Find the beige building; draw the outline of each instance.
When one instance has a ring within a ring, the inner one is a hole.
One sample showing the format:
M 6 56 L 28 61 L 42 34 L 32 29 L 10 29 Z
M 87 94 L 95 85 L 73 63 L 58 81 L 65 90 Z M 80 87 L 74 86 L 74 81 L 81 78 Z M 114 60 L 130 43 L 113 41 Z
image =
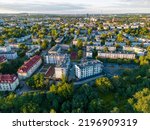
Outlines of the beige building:
M 38 68 L 42 63 L 42 60 L 40 56 L 37 55 L 31 58 L 22 65 L 18 70 L 18 75 L 20 79 L 25 79 L 31 76 Z
M 12 75 L 6 74 L 2 75 L 1 73 L 0 76 L 0 91 L 14 91 L 19 84 L 19 80 L 17 76 L 13 74 Z
M 135 59 L 135 54 L 121 53 L 108 53 L 98 52 L 98 57 L 103 58 L 117 59 L 119 58 L 120 59 Z

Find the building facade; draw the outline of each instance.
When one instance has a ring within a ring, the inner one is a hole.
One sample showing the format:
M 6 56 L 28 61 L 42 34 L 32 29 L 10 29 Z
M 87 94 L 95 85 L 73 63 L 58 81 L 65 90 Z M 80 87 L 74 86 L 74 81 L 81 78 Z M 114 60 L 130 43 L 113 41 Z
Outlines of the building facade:
M 128 53 L 108 53 L 98 52 L 98 57 L 103 58 L 117 59 L 119 58 L 120 59 L 135 59 L 135 54 L 130 53 L 132 54 Z
M 7 60 L 4 56 L 0 56 L 0 64 L 6 63 L 7 61 Z
M 19 80 L 17 76 L 13 74 L 12 75 L 6 74 L 2 75 L 1 73 L 0 76 L 0 91 L 14 91 L 19 84 Z
M 42 60 L 40 56 L 37 55 L 31 58 L 22 65 L 18 70 L 18 75 L 20 79 L 25 79 L 31 76 L 37 69 L 37 67 L 38 69 L 41 64 L 42 64 Z
M 90 60 L 92 61 L 88 61 L 78 64 L 79 65 L 75 65 L 75 74 L 78 79 L 82 79 L 97 75 L 98 75 L 102 72 L 102 68 L 103 66 L 102 62 L 101 62 L 98 60 Z
M 45 56 L 44 60 L 46 64 L 59 64 L 66 60 L 68 60 L 70 63 L 70 59 L 69 55 L 65 54 L 62 54 L 58 53 L 56 54 L 49 54 Z
M 41 49 L 38 48 L 34 48 L 30 49 L 27 53 L 26 51 L 26 56 L 29 57 L 33 56 L 33 55 Z
M 10 52 L 11 51 L 11 47 L 9 46 L 0 46 L 0 52 Z
M 9 52 L 0 52 L 0 56 L 4 56 L 5 57 L 9 60 L 13 60 L 18 58 L 17 52 L 11 52 L 13 51 Z
M 62 77 L 67 75 L 68 71 L 67 67 L 63 66 L 65 67 L 60 66 L 56 66 L 55 69 L 55 78 L 58 79 L 62 79 Z

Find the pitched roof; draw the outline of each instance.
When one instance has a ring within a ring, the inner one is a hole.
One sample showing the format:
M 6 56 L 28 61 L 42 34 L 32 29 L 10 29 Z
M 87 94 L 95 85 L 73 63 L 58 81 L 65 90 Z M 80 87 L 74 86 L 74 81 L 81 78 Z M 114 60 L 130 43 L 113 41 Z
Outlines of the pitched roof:
M 13 83 L 17 78 L 17 76 L 13 74 L 12 75 L 8 74 L 3 74 L 5 75 L 0 74 L 0 83 L 6 83 L 4 82 Z
M 6 61 L 7 61 L 6 57 L 2 56 L 0 56 L 0 63 L 2 63 Z
M 24 62 L 24 63 L 18 70 L 19 73 L 25 73 L 29 71 L 41 58 L 42 57 L 37 55 L 33 57 L 28 60 L 29 61 Z

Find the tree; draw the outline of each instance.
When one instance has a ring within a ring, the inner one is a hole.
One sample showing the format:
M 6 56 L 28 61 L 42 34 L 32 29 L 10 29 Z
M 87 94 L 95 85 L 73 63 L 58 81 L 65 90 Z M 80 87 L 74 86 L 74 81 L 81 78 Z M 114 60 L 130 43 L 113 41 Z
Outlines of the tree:
M 56 112 L 52 107 L 50 110 L 50 113 L 56 113 Z
M 25 104 L 22 106 L 20 111 L 23 113 L 38 113 L 39 112 L 39 108 L 38 104 L 37 104 L 30 102 L 26 104 Z
M 136 92 L 133 96 L 133 98 L 129 99 L 128 102 L 133 108 L 135 111 L 139 112 L 150 113 L 150 89 L 148 88 L 144 88 L 143 90 Z
M 96 80 L 95 84 L 97 88 L 101 91 L 105 92 L 110 90 L 111 88 L 112 90 L 112 85 L 110 81 L 107 77 L 103 77 L 96 79 Z
M 66 99 L 68 99 L 72 97 L 73 93 L 73 88 L 71 84 L 64 83 L 63 85 L 58 86 L 57 93 L 57 94 Z
M 131 41 L 127 40 L 126 43 L 126 45 L 131 46 Z
M 28 49 L 28 48 L 25 44 L 21 43 L 19 45 L 19 49 L 29 50 Z
M 119 113 L 120 112 L 118 107 L 113 107 L 113 109 L 109 112 L 114 113 Z
M 27 83 L 27 85 L 35 89 L 42 89 L 47 87 L 47 83 L 46 85 L 44 78 L 44 74 L 39 73 L 35 75 L 34 75 L 30 78 L 28 79 L 26 83 Z
M 108 52 L 108 50 L 109 52 L 108 47 L 105 46 L 104 48 L 104 52 Z
M 89 103 L 88 112 L 93 113 L 97 113 L 100 112 L 98 113 L 103 112 L 104 108 L 103 110 L 103 100 L 99 98 L 95 99 L 94 99 Z
M 67 113 L 71 112 L 71 102 L 69 101 L 67 101 L 63 103 L 61 107 L 61 112 Z
M 81 39 L 80 38 L 77 42 L 77 47 L 80 49 L 82 49 L 83 43 Z
M 55 94 L 57 93 L 57 87 L 53 84 L 54 85 L 50 86 L 50 92 L 51 92 Z
M 44 40 L 41 45 L 41 47 L 44 51 L 48 46 L 48 41 L 46 40 Z
M 0 46 L 4 46 L 5 44 L 3 39 L 0 39 Z
M 84 51 L 80 50 L 78 52 L 78 59 L 81 59 L 83 56 L 83 52 Z
M 57 30 L 53 29 L 51 32 L 52 35 L 55 39 L 58 35 Z
M 92 32 L 92 28 L 89 28 L 88 30 L 88 34 L 89 36 Z
M 123 42 L 124 40 L 124 39 L 122 34 L 118 34 L 117 37 L 117 41 L 119 42 Z

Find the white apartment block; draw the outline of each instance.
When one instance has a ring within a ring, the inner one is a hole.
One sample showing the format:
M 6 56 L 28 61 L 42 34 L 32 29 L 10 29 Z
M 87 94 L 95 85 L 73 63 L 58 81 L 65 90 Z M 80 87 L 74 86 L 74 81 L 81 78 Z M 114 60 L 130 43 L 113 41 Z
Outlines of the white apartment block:
M 124 46 L 123 49 L 124 51 L 128 51 L 133 52 L 137 54 L 137 56 L 144 56 L 146 52 L 146 49 L 145 49 L 138 47 L 130 47 Z
M 41 49 L 38 48 L 34 48 L 30 49 L 27 53 L 26 51 L 26 56 L 29 57 L 33 56 L 33 55 Z
M 11 47 L 9 46 L 0 46 L 0 52 L 10 52 L 11 51 Z
M 0 52 L 0 56 L 4 56 L 5 57 L 9 60 L 13 60 L 18 58 L 17 52 L 11 52 L 13 51 L 9 52 Z
M 102 62 L 101 62 L 98 60 L 91 60 L 93 61 L 88 61 L 81 63 L 77 65 L 75 65 L 75 74 L 78 79 L 82 79 L 97 75 L 98 75 L 102 72 L 102 68 L 103 66 Z
M 91 51 L 86 51 L 86 57 L 88 58 L 92 58 L 93 56 L 93 52 Z
M 70 59 L 69 55 L 65 54 L 60 54 L 56 53 L 58 54 L 50 54 L 46 55 L 44 59 L 47 65 L 48 64 L 59 64 L 66 60 L 68 60 L 70 63 Z
M 96 45 L 97 46 L 93 45 L 89 45 L 87 46 L 86 47 L 86 51 L 89 51 L 94 49 L 95 48 L 97 50 L 104 50 L 105 48 L 106 47 L 109 49 L 107 50 L 112 51 L 116 51 L 116 47 L 112 46 L 108 46 L 108 47 L 107 46 L 102 46 Z
M 51 48 L 48 52 L 50 54 L 56 54 L 61 52 L 61 47 L 57 44 Z
M 20 79 L 25 79 L 31 76 L 39 67 L 42 63 L 42 60 L 40 56 L 37 55 L 31 58 L 21 66 L 18 70 L 18 75 Z
M 119 58 L 122 59 L 135 59 L 135 54 L 121 53 L 108 53 L 98 52 L 98 57 L 103 58 L 117 59 Z
M 0 91 L 14 91 L 19 84 L 19 80 L 17 76 L 13 74 L 12 75 L 6 74 L 2 75 L 1 73 L 0 76 Z

